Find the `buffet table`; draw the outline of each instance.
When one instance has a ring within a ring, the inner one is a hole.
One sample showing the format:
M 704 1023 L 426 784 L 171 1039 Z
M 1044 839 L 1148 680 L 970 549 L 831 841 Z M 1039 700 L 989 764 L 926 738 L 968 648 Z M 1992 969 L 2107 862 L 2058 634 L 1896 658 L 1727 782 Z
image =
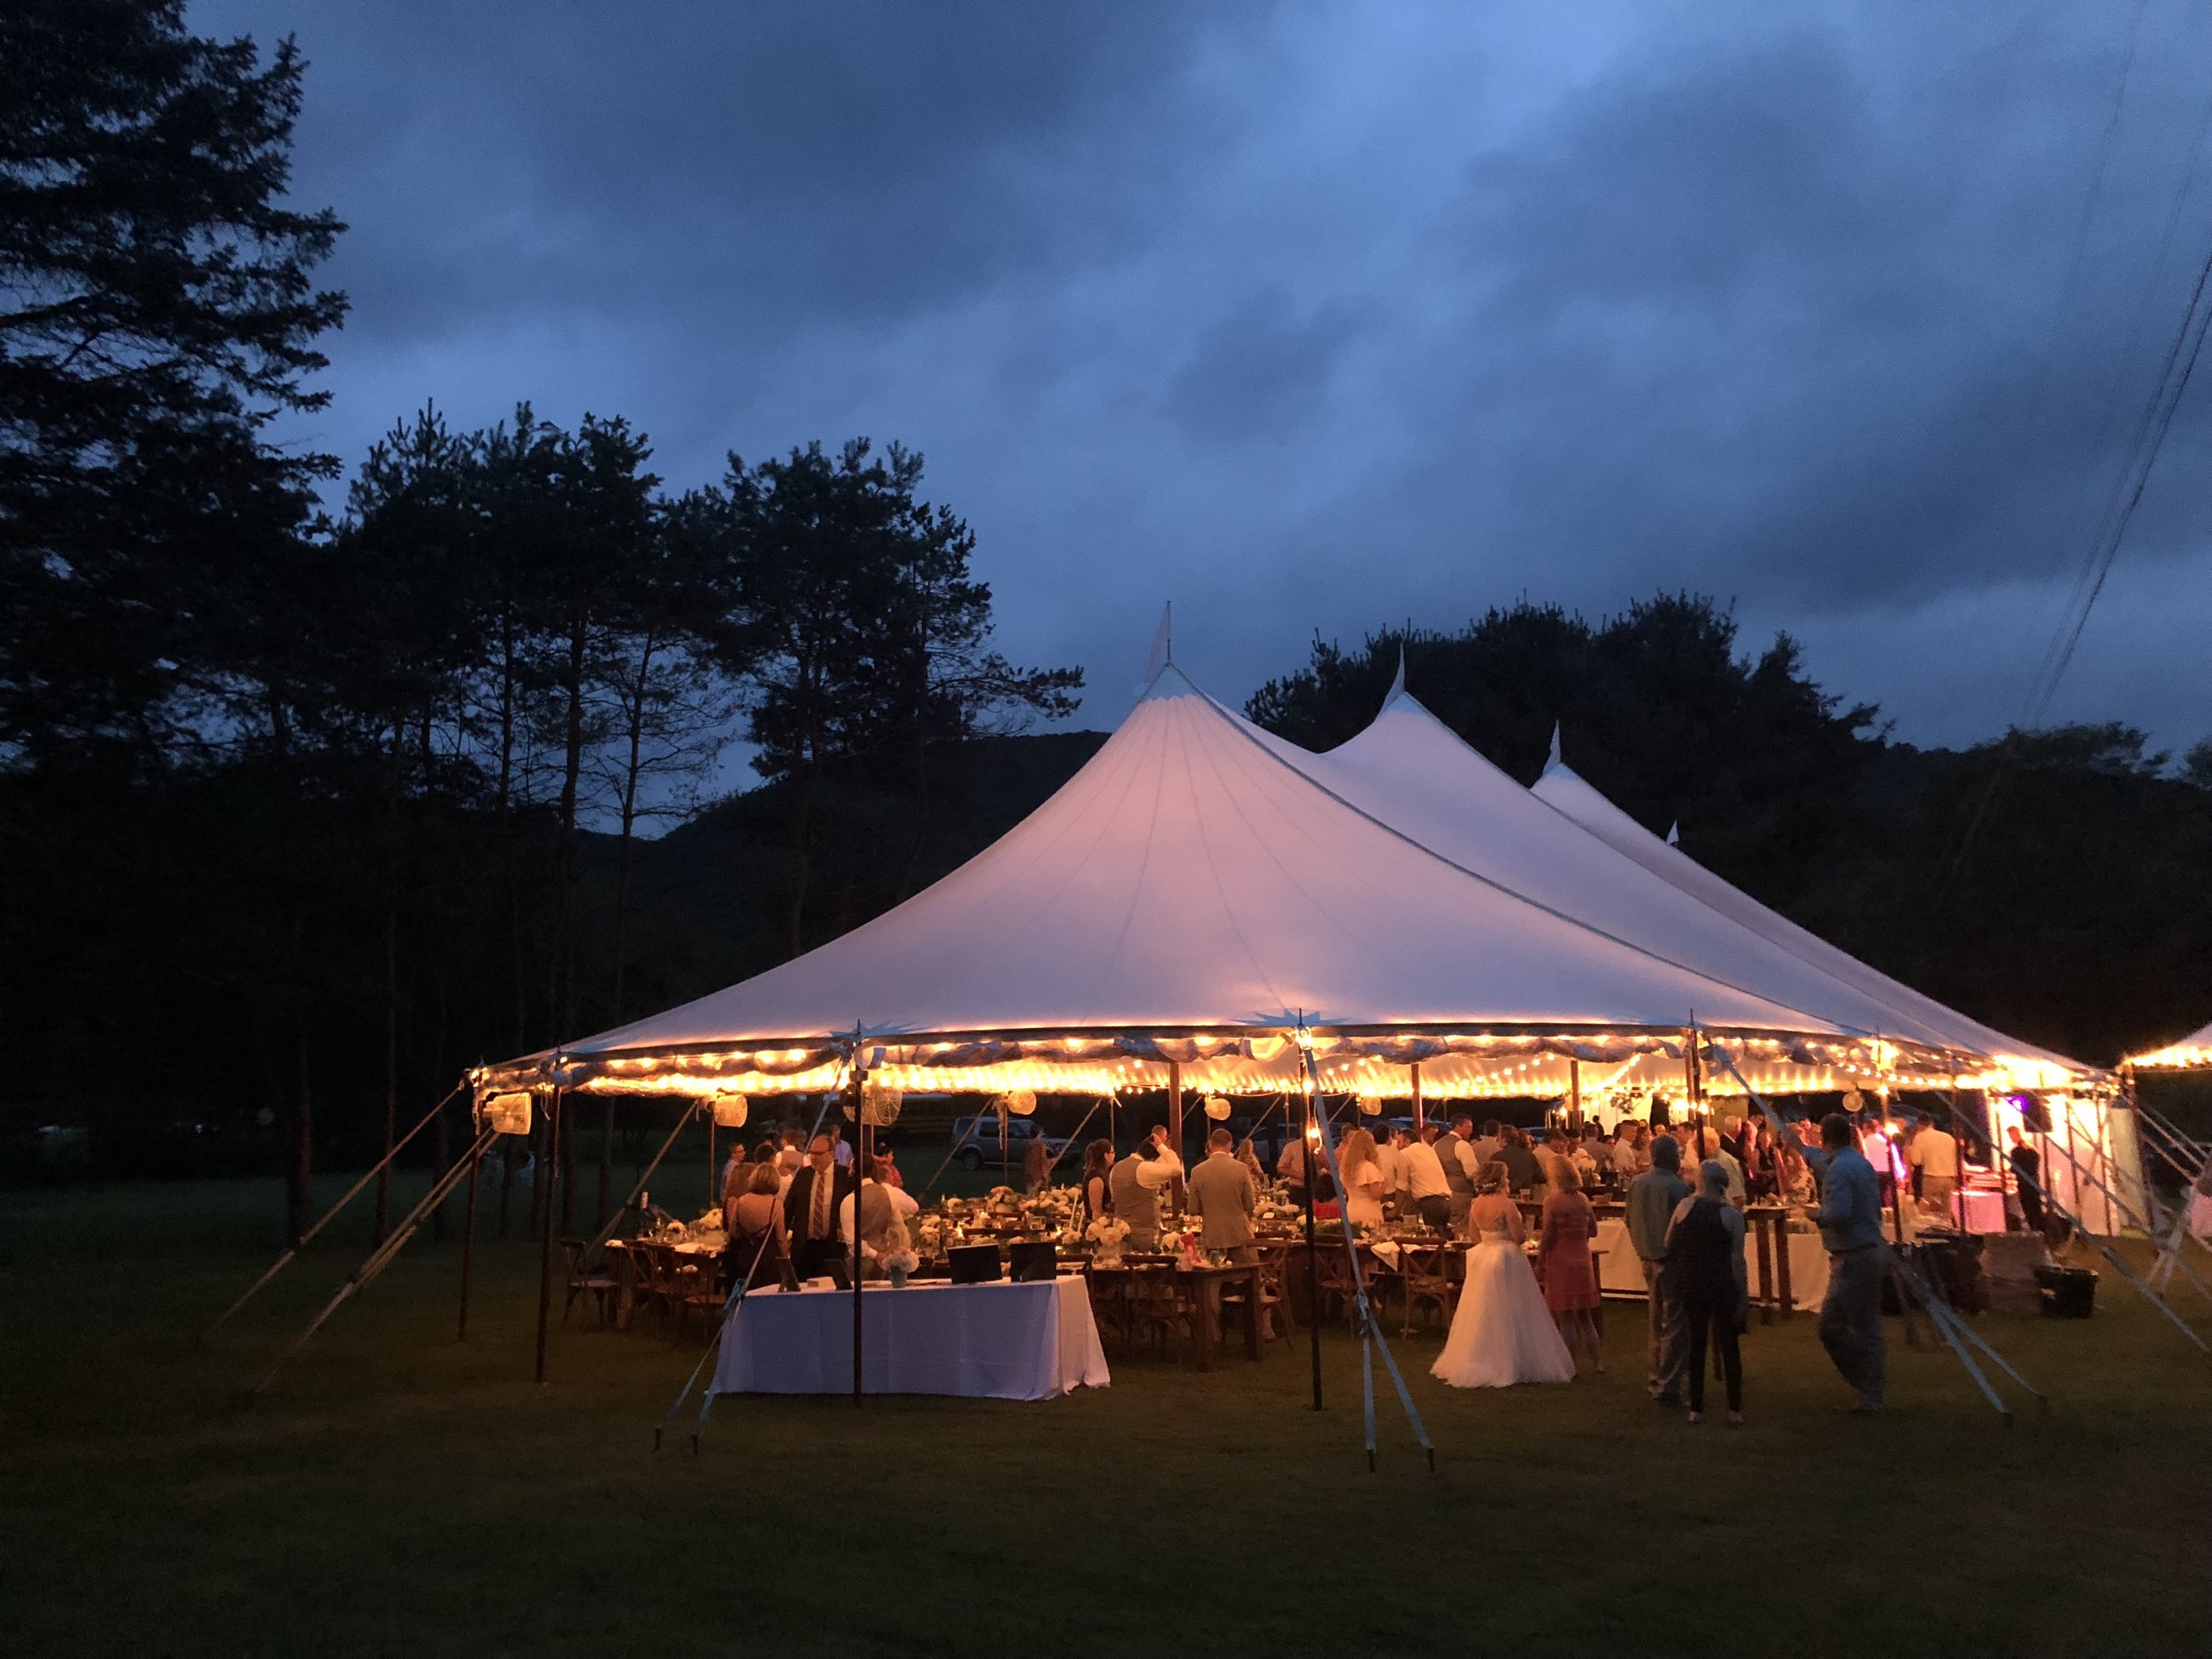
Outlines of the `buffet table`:
M 1047 1283 L 910 1284 L 902 1290 L 874 1283 L 862 1291 L 864 1392 L 1041 1400 L 1071 1392 L 1077 1386 L 1107 1386 L 1110 1380 L 1083 1279 L 1067 1274 Z M 829 1289 L 771 1290 L 749 1292 L 725 1330 L 713 1386 L 715 1393 L 835 1394 L 852 1387 L 852 1292 Z

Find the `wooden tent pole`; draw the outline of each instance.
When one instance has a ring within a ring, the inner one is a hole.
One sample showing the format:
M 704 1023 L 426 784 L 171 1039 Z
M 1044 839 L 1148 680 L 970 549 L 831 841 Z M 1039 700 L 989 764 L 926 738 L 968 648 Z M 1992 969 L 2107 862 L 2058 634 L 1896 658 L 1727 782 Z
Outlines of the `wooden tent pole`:
M 1419 1061 L 1409 1062 L 1409 1069 L 1413 1125 L 1416 1140 L 1424 1124 L 1424 1110 Z
M 1578 1059 L 1570 1058 L 1570 1123 L 1576 1135 L 1579 1138 L 1583 1126 L 1583 1113 Z
M 1168 1102 L 1170 1138 L 1179 1161 L 1184 1157 L 1184 1102 L 1179 1063 L 1171 1060 L 1169 1064 Z

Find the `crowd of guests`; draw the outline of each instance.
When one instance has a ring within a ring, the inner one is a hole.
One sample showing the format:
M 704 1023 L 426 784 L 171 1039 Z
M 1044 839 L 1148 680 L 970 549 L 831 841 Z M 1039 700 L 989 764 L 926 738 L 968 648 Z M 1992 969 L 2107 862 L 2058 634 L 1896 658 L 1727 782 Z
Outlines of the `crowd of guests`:
M 1962 1177 L 1957 1140 L 1924 1112 L 1907 1133 L 1894 1133 L 1877 1111 L 1833 1111 L 1820 1121 L 1818 1147 L 1778 1137 L 1762 1118 L 1670 1132 L 1626 1118 L 1609 1134 L 1594 1122 L 1530 1131 L 1461 1113 L 1449 1125 L 1394 1125 L 1380 1139 L 1363 1125 L 1341 1134 L 1333 1174 L 1316 1145 L 1294 1136 L 1283 1148 L 1273 1170 L 1293 1203 L 1361 1225 L 1415 1216 L 1440 1235 L 1525 1242 L 1525 1201 L 1540 1200 L 1533 1263 L 1543 1300 L 1571 1364 L 1601 1370 L 1601 1302 L 1592 1247 L 1597 1225 L 1588 1191 L 1617 1188 L 1647 1288 L 1647 1387 L 1658 1404 L 1703 1417 L 1709 1356 L 1717 1359 L 1730 1422 L 1742 1420 L 1742 1336 L 1748 1313 L 1745 1207 L 1763 1198 L 1806 1207 L 1832 1258 L 1819 1339 L 1864 1413 L 1884 1409 L 1886 1354 L 1880 1317 L 1886 1219 L 1906 1191 L 1930 1211 L 1948 1211 Z M 887 1148 L 856 1171 L 852 1148 L 835 1126 L 803 1145 L 796 1129 L 732 1151 L 722 1180 L 729 1270 L 758 1286 L 782 1274 L 810 1278 L 851 1256 L 856 1226 L 864 1263 L 903 1247 L 903 1223 L 918 1210 Z M 1145 1134 L 1126 1157 L 1104 1138 L 1085 1147 L 1080 1190 L 1087 1223 L 1114 1217 L 1132 1249 L 1154 1248 L 1167 1215 L 1179 1209 L 1195 1223 L 1197 1248 L 1239 1262 L 1254 1259 L 1253 1213 L 1269 1175 L 1252 1141 L 1212 1130 L 1202 1159 L 1188 1169 L 1164 1125 Z M 2042 1225 L 2035 1149 L 2014 1130 L 2009 1154 L 2027 1225 Z M 1032 1191 L 1050 1177 L 1041 1139 L 1024 1173 Z
M 751 1287 L 776 1282 L 787 1263 L 795 1278 L 817 1277 L 850 1258 L 856 1217 L 864 1262 L 873 1265 L 892 1248 L 894 1231 L 918 1211 L 918 1202 L 907 1194 L 893 1151 L 887 1147 L 869 1156 L 864 1171 L 855 1171 L 856 1153 L 838 1125 L 803 1143 L 800 1131 L 791 1127 L 749 1149 L 739 1142 L 725 1163 L 721 1183 L 726 1281 L 743 1275 Z

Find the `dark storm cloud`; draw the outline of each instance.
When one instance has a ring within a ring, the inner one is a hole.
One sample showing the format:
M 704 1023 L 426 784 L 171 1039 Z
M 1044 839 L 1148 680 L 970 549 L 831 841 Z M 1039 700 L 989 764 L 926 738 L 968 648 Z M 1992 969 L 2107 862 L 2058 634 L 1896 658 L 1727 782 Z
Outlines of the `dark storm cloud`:
M 1974 12 L 1919 7 L 1249 5 L 343 6 L 228 0 L 195 9 L 203 27 L 298 33 L 312 62 L 297 188 L 353 224 L 333 268 L 357 308 L 334 352 L 336 406 L 300 435 L 346 453 L 426 397 L 473 423 L 529 396 L 554 416 L 619 411 L 651 432 L 672 482 L 710 477 L 723 457 L 863 432 L 925 449 L 931 488 L 974 523 L 1010 651 L 1093 668 L 1092 724 L 1111 724 L 1164 597 L 1179 600 L 1179 654 L 1227 697 L 1294 664 L 1315 628 L 1346 637 L 1409 617 L 1441 626 L 1522 593 L 1603 611 L 1663 586 L 1732 597 L 1749 633 L 1792 628 L 1835 689 L 1884 702 L 1912 736 L 1971 739 L 2016 714 L 2212 231 L 2202 150 L 2212 20 L 2198 0 Z M 2185 618 L 2212 607 L 2203 396 L 2185 408 L 2057 714 L 2143 720 L 2177 741 L 2201 735 L 2212 676 Z

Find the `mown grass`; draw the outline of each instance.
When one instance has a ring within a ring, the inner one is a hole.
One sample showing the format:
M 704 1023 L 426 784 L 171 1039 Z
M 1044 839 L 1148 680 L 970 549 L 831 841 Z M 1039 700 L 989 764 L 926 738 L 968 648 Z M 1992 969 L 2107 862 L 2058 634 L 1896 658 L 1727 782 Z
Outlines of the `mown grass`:
M 2088 1324 L 1985 1317 L 1980 1326 L 2055 1403 L 2003 1427 L 1947 1354 L 1893 1344 L 1893 1415 L 1854 1420 L 1804 1317 L 1750 1335 L 1748 1426 L 1687 1425 L 1644 1402 L 1636 1310 L 1612 1310 L 1606 1378 L 1560 1388 L 1459 1394 L 1426 1377 L 1435 1338 L 1398 1348 L 1440 1455 L 1431 1475 L 1386 1394 L 1381 1471 L 1364 1469 L 1355 1344 L 1333 1335 L 1325 1348 L 1330 1409 L 1309 1410 L 1303 1346 L 1204 1376 L 1151 1360 L 1117 1360 L 1115 1386 L 1037 1406 L 930 1399 L 723 1401 L 695 1458 L 680 1433 L 656 1455 L 651 1433 L 699 1352 L 643 1330 L 617 1336 L 579 1317 L 555 1335 L 549 1386 L 530 1382 L 536 1251 L 525 1240 L 484 1244 L 470 1340 L 453 1340 L 458 1245 L 419 1243 L 247 1412 L 235 1397 L 345 1271 L 360 1233 L 313 1254 L 211 1343 L 196 1333 L 268 1260 L 273 1188 L 256 1182 L 9 1194 L 0 1246 L 0 1519 L 7 1532 L 0 1644 L 8 1654 L 608 1654 L 941 1655 L 1699 1653 L 2017 1655 L 2204 1652 L 2212 1556 L 2212 1364 L 2108 1276 Z

